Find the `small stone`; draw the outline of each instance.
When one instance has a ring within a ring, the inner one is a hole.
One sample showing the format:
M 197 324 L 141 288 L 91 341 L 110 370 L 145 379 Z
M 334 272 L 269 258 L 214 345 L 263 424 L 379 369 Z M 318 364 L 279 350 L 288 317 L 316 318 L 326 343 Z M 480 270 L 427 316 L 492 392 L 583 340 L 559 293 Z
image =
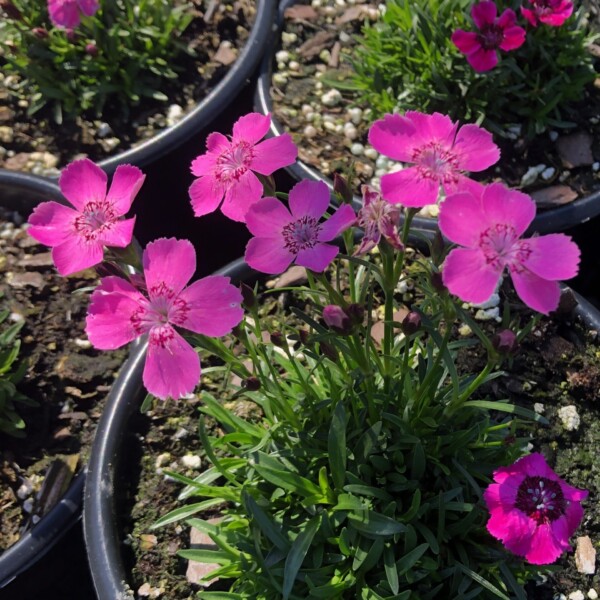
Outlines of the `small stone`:
M 150 550 L 157 545 L 158 541 L 156 535 L 148 534 L 141 534 L 140 537 L 140 549 L 146 551 Z
M 551 141 L 555 142 L 558 139 L 559 135 L 557 131 L 551 130 L 549 133 L 549 137 Z
M 275 73 L 273 76 L 273 82 L 279 85 L 282 85 L 286 84 L 288 79 L 286 75 L 282 73 Z
M 82 339 L 76 338 L 74 341 L 75 345 L 83 349 L 88 349 L 92 347 L 92 345 L 90 341 L 86 339 Z
M 600 170 L 600 162 L 594 162 L 592 165 L 592 170 L 596 172 Z
M 338 105 L 342 100 L 342 96 L 338 89 L 332 89 L 325 93 L 321 96 L 321 100 L 322 104 L 326 106 L 331 107 Z
M 592 575 L 596 572 L 596 551 L 589 536 L 582 536 L 577 538 L 576 542 L 575 561 L 578 572 L 585 574 Z
M 355 143 L 350 147 L 350 151 L 353 155 L 357 156 L 361 156 L 365 153 L 365 149 L 363 144 L 359 143 Z
M 310 139 L 310 138 L 314 138 L 318 133 L 317 129 L 313 126 L 312 125 L 308 125 L 303 129 L 304 136 Z
M 582 166 L 588 166 L 592 165 L 594 161 L 592 151 L 592 143 L 593 139 L 591 135 L 583 130 L 566 136 L 560 137 L 556 143 L 558 153 L 565 167 L 572 168 Z
M 587 592 L 587 597 L 591 600 L 596 600 L 598 599 L 598 595 L 597 591 L 593 588 L 589 588 L 591 589 Z
M 541 172 L 541 176 L 543 180 L 547 181 L 551 179 L 554 175 L 556 173 L 556 169 L 553 167 L 549 167 L 547 168 Z
M 499 307 L 494 308 L 486 309 L 487 310 L 481 309 L 477 310 L 475 317 L 476 320 L 486 321 L 489 320 L 500 320 L 499 311 Z
M 298 37 L 296 33 L 294 33 L 282 32 L 281 37 L 283 43 L 286 44 L 293 44 L 297 41 Z
M 184 110 L 179 104 L 173 104 L 168 107 L 166 115 L 167 125 L 169 126 L 173 126 L 183 118 L 184 114 Z
M 346 123 L 343 127 L 344 136 L 348 139 L 352 141 L 358 138 L 358 132 L 355 126 L 351 123 Z
M 377 151 L 373 148 L 367 148 L 364 153 L 365 156 L 373 160 L 376 160 L 379 155 Z
M 22 289 L 28 287 L 33 287 L 39 290 L 43 289 L 45 285 L 44 277 L 39 272 L 27 272 L 23 273 L 7 273 L 6 276 L 7 283 L 12 287 L 18 289 Z
M 468 324 L 464 324 L 459 327 L 458 331 L 461 336 L 466 337 L 472 334 L 472 331 Z
M 290 61 L 288 66 L 291 71 L 300 71 L 300 67 L 301 67 L 300 63 L 296 61 Z
M 104 138 L 108 136 L 112 133 L 112 129 L 108 123 L 104 122 L 102 122 L 98 127 L 97 132 L 97 136 L 101 138 Z
M 186 576 L 189 581 L 206 588 L 217 580 L 213 579 L 206 581 L 201 581 L 201 579 L 219 568 L 218 564 L 205 563 L 196 561 L 189 561 Z M 190 535 L 190 547 L 194 549 L 213 550 L 218 550 L 218 547 L 208 535 L 195 528 L 191 528 Z M 208 520 L 209 523 L 214 524 L 218 523 L 220 519 L 214 518 Z
M 573 431 L 578 429 L 580 425 L 580 417 L 575 406 L 573 405 L 569 405 L 560 408 L 557 412 L 558 416 L 562 423 L 564 428 L 568 431 Z
M 538 414 L 543 414 L 545 410 L 545 405 L 542 403 L 534 403 L 534 411 Z
M 578 590 L 577 591 L 570 593 L 568 597 L 569 600 L 585 600 L 585 597 L 582 591 Z
M 286 19 L 301 20 L 314 20 L 318 18 L 318 14 L 315 9 L 315 5 L 304 5 L 296 4 L 285 9 L 284 16 Z M 320 3 L 316 5 L 320 7 Z
M 197 455 L 186 455 L 181 458 L 182 465 L 188 468 L 194 469 L 198 469 L 201 464 L 201 458 Z
M 306 268 L 295 265 L 290 268 L 281 275 L 275 280 L 274 287 L 277 288 L 288 287 L 305 283 L 307 280 Z
M 573 189 L 566 185 L 554 185 L 532 192 L 531 196 L 540 208 L 548 208 L 567 204 L 575 200 L 579 196 Z
M 53 265 L 52 256 L 50 252 L 46 252 L 33 255 L 27 255 L 23 258 L 17 262 L 18 266 L 29 268 L 47 267 Z
M 10 143 L 13 141 L 14 137 L 14 131 L 12 127 L 6 126 L 0 126 L 0 141 L 4 143 Z
M 6 106 L 0 106 L 0 121 L 10 121 L 14 116 L 14 111 L 10 108 Z
M 347 112 L 350 117 L 350 119 L 354 125 L 356 125 L 360 124 L 361 120 L 362 120 L 363 112 L 361 108 L 357 107 L 354 107 L 349 109 L 348 110 Z
M 213 58 L 214 61 L 219 63 L 225 66 L 231 65 L 237 59 L 238 55 L 237 49 L 233 46 L 231 42 L 227 40 L 223 40 L 219 46 Z
M 539 175 L 546 167 L 546 165 L 537 165 L 535 166 L 529 167 L 525 174 L 521 177 L 521 186 L 527 186 L 533 184 L 537 179 Z
M 500 297 L 498 293 L 493 293 L 487 301 L 478 304 L 474 304 L 475 307 L 486 310 L 486 309 L 493 308 L 499 306 L 500 302 Z

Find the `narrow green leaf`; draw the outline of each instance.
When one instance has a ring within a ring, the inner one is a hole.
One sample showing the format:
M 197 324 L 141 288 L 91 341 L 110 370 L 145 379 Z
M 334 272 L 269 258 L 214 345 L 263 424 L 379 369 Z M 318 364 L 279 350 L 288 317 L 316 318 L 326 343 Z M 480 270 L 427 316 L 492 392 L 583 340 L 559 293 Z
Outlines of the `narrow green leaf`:
M 418 546 L 399 559 L 397 563 L 397 570 L 401 576 L 414 566 L 422 556 L 427 550 L 429 548 L 429 544 L 425 543 Z
M 151 525 L 150 529 L 156 529 L 171 523 L 188 518 L 197 513 L 211 508 L 223 504 L 221 499 L 216 498 L 184 506 L 176 509 L 159 518 L 156 522 Z
M 281 530 L 268 516 L 260 507 L 251 495 L 243 491 L 242 498 L 250 516 L 253 518 L 264 535 L 278 548 L 283 551 L 287 552 L 289 545 L 288 541 L 281 532 Z
M 341 489 L 345 481 L 345 476 L 347 456 L 346 449 L 346 432 L 347 418 L 343 403 L 339 402 L 334 411 L 328 437 L 328 446 L 329 462 L 331 470 L 331 475 L 335 489 Z
M 315 535 L 319 528 L 320 519 L 317 516 L 309 521 L 305 528 L 294 541 L 285 562 L 282 594 L 284 600 L 288 599 L 292 591 L 296 578 Z
M 359 532 L 373 536 L 391 536 L 406 531 L 406 526 L 391 518 L 370 510 L 359 513 L 348 513 L 348 522 Z

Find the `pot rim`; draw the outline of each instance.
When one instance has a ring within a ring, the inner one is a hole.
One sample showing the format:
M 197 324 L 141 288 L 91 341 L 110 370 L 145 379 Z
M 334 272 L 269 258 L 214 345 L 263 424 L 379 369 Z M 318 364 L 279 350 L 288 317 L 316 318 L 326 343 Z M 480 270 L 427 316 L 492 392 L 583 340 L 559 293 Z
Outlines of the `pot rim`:
M 84 494 L 83 526 L 89 564 L 97 596 L 101 600 L 112 598 L 123 600 L 134 600 L 134 594 L 129 586 L 121 551 L 122 539 L 117 527 L 115 515 L 116 510 L 114 490 L 115 474 L 118 463 L 118 455 L 130 418 L 139 407 L 145 394 L 142 382 L 142 376 L 148 341 L 144 341 L 134 351 L 129 359 L 123 366 L 111 390 L 107 404 L 98 426 L 90 457 Z M 600 310 L 574 291 L 578 304 L 572 313 L 581 319 L 586 327 L 600 331 Z M 243 281 L 263 275 L 252 270 L 241 257 L 218 270 L 213 274 L 229 277 L 235 282 Z
M 544 234 L 565 231 L 575 226 L 586 222 L 600 214 L 600 188 L 595 191 L 572 202 L 555 208 L 547 209 L 537 213 L 526 234 L 530 235 L 534 233 Z M 284 127 L 273 115 L 273 104 L 270 94 L 274 55 L 278 48 L 280 35 L 284 22 L 284 10 L 298 1 L 296 0 L 281 0 L 277 14 L 276 29 L 273 33 L 261 63 L 254 98 L 255 109 L 263 114 L 271 114 L 271 125 L 267 136 L 274 137 L 285 133 Z M 297 180 L 306 179 L 314 181 L 323 181 L 333 192 L 333 181 L 313 167 L 297 158 L 295 162 L 284 169 Z M 437 230 L 437 219 L 417 216 L 412 221 L 413 229 L 419 231 L 428 238 L 432 238 Z M 359 210 L 362 206 L 362 197 L 354 195 L 352 205 L 355 210 Z

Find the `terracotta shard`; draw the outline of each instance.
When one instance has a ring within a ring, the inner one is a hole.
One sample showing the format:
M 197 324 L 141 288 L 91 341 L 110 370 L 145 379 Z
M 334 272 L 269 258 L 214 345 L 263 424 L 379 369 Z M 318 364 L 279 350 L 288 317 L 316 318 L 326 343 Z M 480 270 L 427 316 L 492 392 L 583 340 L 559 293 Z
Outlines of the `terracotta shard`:
M 563 205 L 572 202 L 578 198 L 578 194 L 571 187 L 564 185 L 555 185 L 535 191 L 530 194 L 539 208 L 549 208 Z

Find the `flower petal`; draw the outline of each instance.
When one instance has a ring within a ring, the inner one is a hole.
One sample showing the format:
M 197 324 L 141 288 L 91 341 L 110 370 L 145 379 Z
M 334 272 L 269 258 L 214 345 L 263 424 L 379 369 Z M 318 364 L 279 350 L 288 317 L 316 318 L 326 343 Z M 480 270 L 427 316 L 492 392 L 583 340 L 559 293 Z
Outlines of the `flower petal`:
M 428 114 L 415 111 L 406 111 L 405 117 L 411 121 L 415 128 L 415 134 L 413 137 L 419 140 L 417 144 L 421 145 L 428 144 L 434 141 L 441 144 L 445 149 L 449 149 L 453 144 L 458 126 L 451 120 L 449 116 L 436 112 L 432 114 Z
M 482 200 L 483 211 L 487 218 L 489 225 L 504 224 L 509 225 L 513 227 L 517 236 L 521 236 L 526 230 L 534 219 L 536 211 L 536 207 L 535 203 L 528 195 L 518 191 L 510 189 L 499 183 L 492 183 L 483 189 Z
M 476 172 L 484 170 L 496 163 L 500 157 L 500 150 L 493 141 L 492 134 L 479 126 L 471 124 L 467 124 L 459 129 L 455 141 L 453 150 L 458 159 L 458 169 Z
M 27 231 L 34 239 L 43 244 L 50 246 L 55 246 L 61 243 L 74 234 L 73 229 L 73 222 L 78 217 L 79 213 L 73 209 L 52 201 L 39 204 L 30 216 L 28 221 L 30 225 Z
M 469 54 L 475 52 L 481 45 L 478 35 L 474 32 L 469 32 L 459 29 L 452 33 L 451 40 L 458 50 L 464 54 Z
M 239 118 L 234 125 L 232 138 L 234 144 L 240 141 L 244 141 L 252 145 L 256 144 L 260 140 L 265 136 L 269 129 L 271 121 L 270 115 L 263 115 L 260 113 L 249 113 Z
M 488 300 L 494 292 L 499 281 L 501 273 L 488 264 L 482 251 L 475 249 L 456 248 L 451 251 L 445 260 L 442 273 L 443 282 L 452 294 L 457 296 L 464 301 L 479 304 Z
M 497 8 L 495 2 L 488 0 L 487 0 L 474 4 L 471 11 L 471 15 L 476 26 L 481 29 L 486 25 L 493 24 L 497 15 Z
M 538 276 L 550 280 L 567 280 L 577 275 L 580 256 L 580 249 L 569 236 L 562 234 L 549 234 L 524 240 L 522 244 L 530 249 L 531 253 L 523 263 L 525 267 Z
M 537 20 L 537 16 L 535 12 L 529 9 L 522 7 L 520 8 L 522 15 L 533 27 L 537 27 L 538 22 Z
M 568 542 L 567 524 L 565 518 L 562 517 L 550 523 L 539 524 L 534 534 L 531 539 L 530 546 L 525 556 L 526 560 L 532 564 L 550 564 L 556 561 L 563 553 L 571 548 Z
M 216 210 L 224 196 L 224 190 L 221 184 L 211 175 L 207 175 L 194 180 L 188 191 L 192 207 L 194 211 L 194 215 L 198 217 L 208 214 Z
M 253 170 L 263 175 L 270 175 L 278 169 L 294 163 L 297 157 L 298 150 L 291 137 L 288 133 L 286 133 L 266 140 L 260 143 L 254 148 L 254 152 L 250 167 Z
M 192 162 L 190 167 L 191 171 L 194 176 L 199 177 L 205 176 L 212 173 L 216 163 L 217 155 L 213 153 L 206 153 L 195 158 Z
M 327 242 L 332 240 L 355 223 L 356 221 L 356 216 L 351 206 L 346 203 L 338 208 L 332 216 L 328 220 L 321 224 L 321 228 L 319 232 L 318 238 L 320 242 Z
M 255 236 L 264 237 L 272 237 L 276 238 L 280 236 L 284 227 L 294 220 L 289 211 L 282 202 L 275 198 L 267 197 L 251 206 L 246 215 L 246 225 L 251 233 Z
M 99 240 L 103 245 L 121 248 L 127 247 L 132 241 L 136 217 L 124 220 L 119 220 L 111 224 L 110 227 L 104 230 Z
M 481 234 L 488 226 L 488 222 L 482 207 L 481 199 L 467 192 L 460 192 L 447 197 L 440 205 L 440 210 L 438 220 L 440 230 L 444 236 L 454 243 L 469 247 L 477 247 Z
M 289 266 L 296 256 L 290 252 L 284 247 L 282 239 L 272 238 L 254 237 L 247 243 L 245 254 L 245 261 L 251 268 L 264 273 L 273 274 L 280 274 Z
M 437 203 L 439 192 L 439 183 L 430 178 L 422 177 L 416 167 L 411 167 L 395 173 L 383 175 L 381 179 L 381 191 L 384 199 L 393 204 L 399 203 L 408 207 L 420 207 Z
M 118 348 L 135 339 L 141 333 L 133 327 L 132 315 L 147 306 L 147 301 L 129 282 L 117 277 L 104 278 L 91 296 L 86 323 L 86 333 L 90 341 L 95 348 L 106 350 Z
M 526 37 L 526 33 L 524 29 L 518 26 L 513 26 L 505 29 L 502 41 L 499 46 L 502 50 L 507 51 L 514 50 L 522 46 L 525 41 Z
M 565 512 L 565 516 L 567 527 L 567 537 L 570 537 L 576 531 L 580 524 L 583 518 L 584 514 L 583 508 L 579 502 L 569 502 Z
M 326 184 L 321 181 L 317 181 L 303 180 L 294 186 L 289 193 L 289 207 L 294 220 L 307 216 L 320 219 L 329 206 L 330 200 L 330 193 Z
M 172 398 L 177 399 L 193 392 L 200 379 L 200 361 L 199 357 L 190 344 L 183 339 L 172 327 L 167 325 L 159 327 L 153 327 L 150 332 L 147 357 L 143 374 L 143 381 L 147 390 L 158 398 L 163 399 Z
M 301 250 L 296 257 L 296 264 L 310 269 L 315 272 L 323 272 L 339 252 L 339 250 L 336 246 L 328 244 L 316 244 L 313 248 Z
M 229 218 L 235 221 L 244 222 L 247 212 L 250 207 L 261 199 L 263 192 L 263 186 L 256 176 L 252 171 L 248 171 L 240 176 L 238 180 L 231 183 L 230 187 L 225 191 L 225 197 L 221 209 L 222 213 Z
M 481 48 L 467 55 L 467 60 L 476 72 L 484 72 L 493 69 L 498 63 L 498 58 L 496 50 L 486 50 Z
M 382 120 L 375 121 L 370 128 L 368 136 L 368 141 L 378 152 L 395 160 L 406 162 L 413 162 L 413 156 L 415 149 L 415 143 L 419 140 L 415 137 L 416 129 L 413 123 L 407 118 L 397 114 L 386 114 Z
M 177 296 L 193 276 L 196 268 L 196 255 L 193 245 L 187 240 L 180 240 L 173 238 L 160 238 L 148 244 L 143 254 L 143 269 L 150 299 L 153 297 L 153 288 L 160 287 L 164 284 Z
M 130 208 L 132 203 L 144 182 L 146 176 L 140 169 L 132 165 L 119 165 L 114 174 L 107 196 L 107 200 L 113 203 L 115 208 L 115 213 L 119 216 L 126 214 Z
M 78 272 L 96 265 L 102 262 L 104 253 L 103 245 L 101 241 L 86 241 L 85 238 L 73 235 L 67 238 L 60 244 L 54 247 L 52 251 L 52 258 L 60 275 L 66 276 Z
M 89 159 L 83 159 L 72 162 L 62 170 L 59 180 L 59 185 L 63 194 L 76 209 L 82 211 L 86 204 L 92 201 L 99 202 L 104 200 L 106 196 L 107 180 L 107 175 L 103 170 Z
M 93 16 L 99 9 L 99 4 L 97 0 L 77 0 L 78 6 L 82 13 L 86 16 Z
M 231 143 L 226 136 L 219 132 L 212 132 L 206 139 L 206 147 L 209 152 L 218 154 L 231 148 Z
M 525 269 L 519 271 L 511 269 L 511 277 L 516 291 L 518 295 L 525 304 L 534 310 L 546 315 L 555 310 L 558 306 L 560 298 L 560 289 L 557 282 L 544 279 Z
M 55 26 L 62 27 L 69 29 L 75 29 L 80 23 L 80 16 L 77 4 L 77 0 L 48 0 L 48 8 L 50 19 Z
M 497 25 L 504 30 L 511 27 L 515 25 L 517 19 L 516 14 L 511 8 L 506 8 L 498 18 L 496 22 Z
M 240 290 L 230 283 L 229 277 L 215 276 L 209 276 L 196 281 L 188 287 L 179 295 L 179 299 L 187 303 L 188 310 L 185 321 L 176 324 L 200 334 L 215 337 L 226 335 L 242 320 L 244 312 L 241 305 L 243 299 Z

